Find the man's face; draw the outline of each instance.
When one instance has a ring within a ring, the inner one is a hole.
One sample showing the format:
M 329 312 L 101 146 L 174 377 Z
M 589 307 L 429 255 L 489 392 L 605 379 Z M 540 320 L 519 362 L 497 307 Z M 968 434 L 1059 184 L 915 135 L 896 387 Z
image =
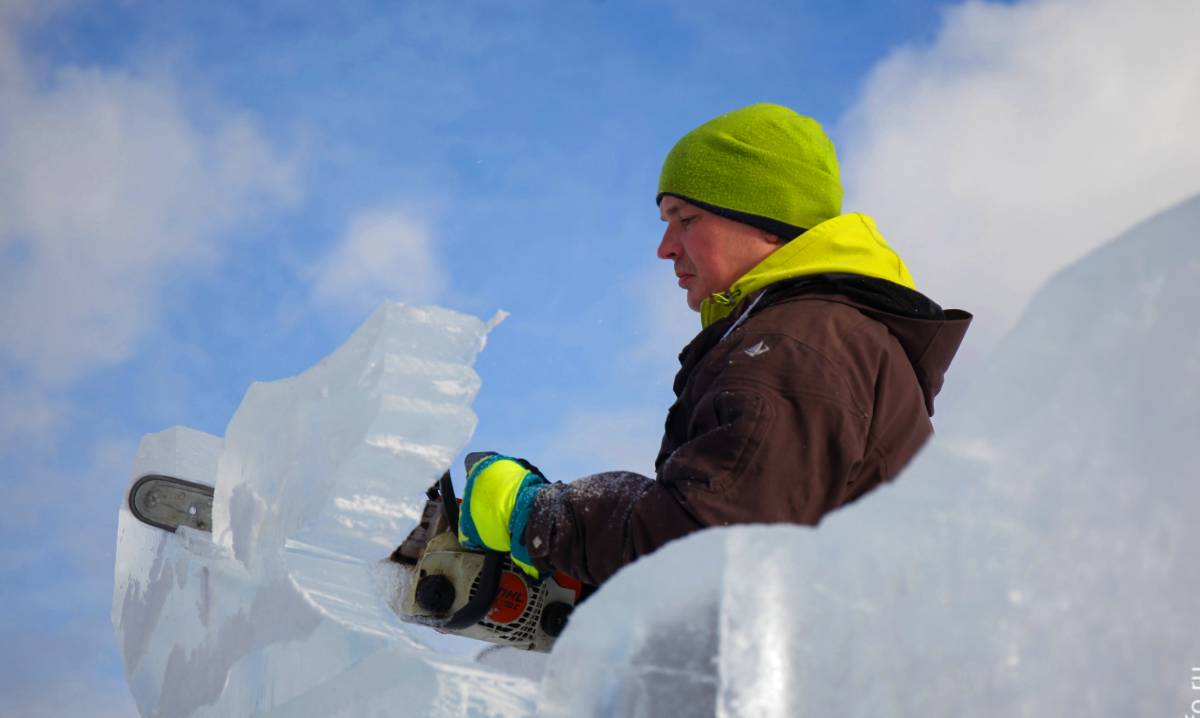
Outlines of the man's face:
M 780 245 L 775 237 L 761 230 L 709 212 L 676 197 L 668 195 L 663 197 L 660 207 L 660 216 L 667 225 L 656 256 L 673 262 L 679 286 L 686 289 L 688 307 L 699 312 L 702 300 L 711 294 L 724 291 Z

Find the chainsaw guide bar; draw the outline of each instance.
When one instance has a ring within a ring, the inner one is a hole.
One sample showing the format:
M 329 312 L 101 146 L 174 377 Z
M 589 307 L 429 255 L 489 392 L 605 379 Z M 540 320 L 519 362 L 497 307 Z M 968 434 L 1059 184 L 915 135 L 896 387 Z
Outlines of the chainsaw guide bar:
M 174 533 L 180 525 L 201 531 L 211 532 L 214 489 L 205 485 L 163 475 L 151 474 L 139 478 L 130 489 L 128 501 L 130 510 L 139 521 Z

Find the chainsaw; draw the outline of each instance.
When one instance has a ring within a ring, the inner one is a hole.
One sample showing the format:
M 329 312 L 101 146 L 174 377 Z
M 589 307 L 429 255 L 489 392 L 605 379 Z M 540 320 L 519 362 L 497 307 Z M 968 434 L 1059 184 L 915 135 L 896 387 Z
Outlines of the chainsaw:
M 403 571 L 400 589 L 387 599 L 391 608 L 402 620 L 431 626 L 437 630 L 519 649 L 548 652 L 566 624 L 568 617 L 589 588 L 560 572 L 537 581 L 516 567 L 507 553 L 466 549 L 458 543 L 458 504 L 448 472 L 429 489 L 420 522 L 390 557 Z M 138 478 L 129 490 L 128 505 L 134 516 L 142 522 L 174 533 L 181 526 L 204 532 L 212 531 L 213 487 L 155 473 Z
M 459 503 L 455 497 L 450 475 L 447 471 L 427 492 L 427 500 L 419 523 L 390 557 L 405 570 L 406 577 L 390 605 L 403 620 L 428 625 L 443 633 L 459 635 L 514 648 L 549 653 L 575 606 L 583 597 L 584 585 L 560 572 L 540 580 L 530 577 L 515 565 L 507 552 L 466 550 L 458 541 Z

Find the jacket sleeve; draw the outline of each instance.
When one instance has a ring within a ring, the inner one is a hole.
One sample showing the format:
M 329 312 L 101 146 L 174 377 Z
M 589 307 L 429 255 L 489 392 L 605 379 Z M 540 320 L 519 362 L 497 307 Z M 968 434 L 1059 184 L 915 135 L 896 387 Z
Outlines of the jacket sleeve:
M 678 537 L 708 527 L 742 523 L 785 522 L 811 524 L 842 502 L 846 488 L 842 483 L 865 449 L 868 417 L 861 408 L 853 382 L 827 357 L 785 337 L 770 337 L 771 351 L 750 356 L 736 345 L 712 375 L 698 377 L 705 389 L 693 402 L 677 402 L 667 419 L 669 433 L 673 422 L 682 422 L 687 441 L 659 461 L 657 480 L 626 472 L 601 473 L 567 484 L 555 484 L 538 494 L 525 537 L 530 553 L 541 569 L 558 570 L 585 582 L 598 585 L 624 565 Z M 750 335 L 737 343 L 752 346 L 762 335 Z

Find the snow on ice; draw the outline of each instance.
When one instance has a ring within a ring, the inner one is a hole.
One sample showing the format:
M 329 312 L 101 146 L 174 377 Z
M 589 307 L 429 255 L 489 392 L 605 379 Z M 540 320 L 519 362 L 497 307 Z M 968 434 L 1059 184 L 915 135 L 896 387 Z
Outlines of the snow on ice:
M 830 516 L 820 527 L 746 526 L 700 532 L 628 567 L 579 608 L 546 664 L 542 683 L 428 648 L 428 636 L 394 618 L 383 601 L 390 578 L 379 561 L 412 526 L 424 489 L 468 442 L 475 420 L 468 405 L 480 386 L 470 366 L 489 328 L 473 318 L 438 309 L 384 306 L 335 354 L 298 378 L 253 386 L 223 440 L 182 428 L 146 437 L 134 473 L 160 472 L 217 485 L 213 535 L 185 530 L 173 535 L 143 526 L 122 508 L 113 617 L 132 689 L 142 715 L 731 716 L 1171 715 L 1188 710 L 1192 667 L 1200 664 L 1196 523 L 1200 510 L 1200 326 L 1192 314 L 1200 299 L 1200 198 L 1147 222 L 1052 279 L 982 376 L 951 375 L 938 419 L 941 434 L 899 481 Z

